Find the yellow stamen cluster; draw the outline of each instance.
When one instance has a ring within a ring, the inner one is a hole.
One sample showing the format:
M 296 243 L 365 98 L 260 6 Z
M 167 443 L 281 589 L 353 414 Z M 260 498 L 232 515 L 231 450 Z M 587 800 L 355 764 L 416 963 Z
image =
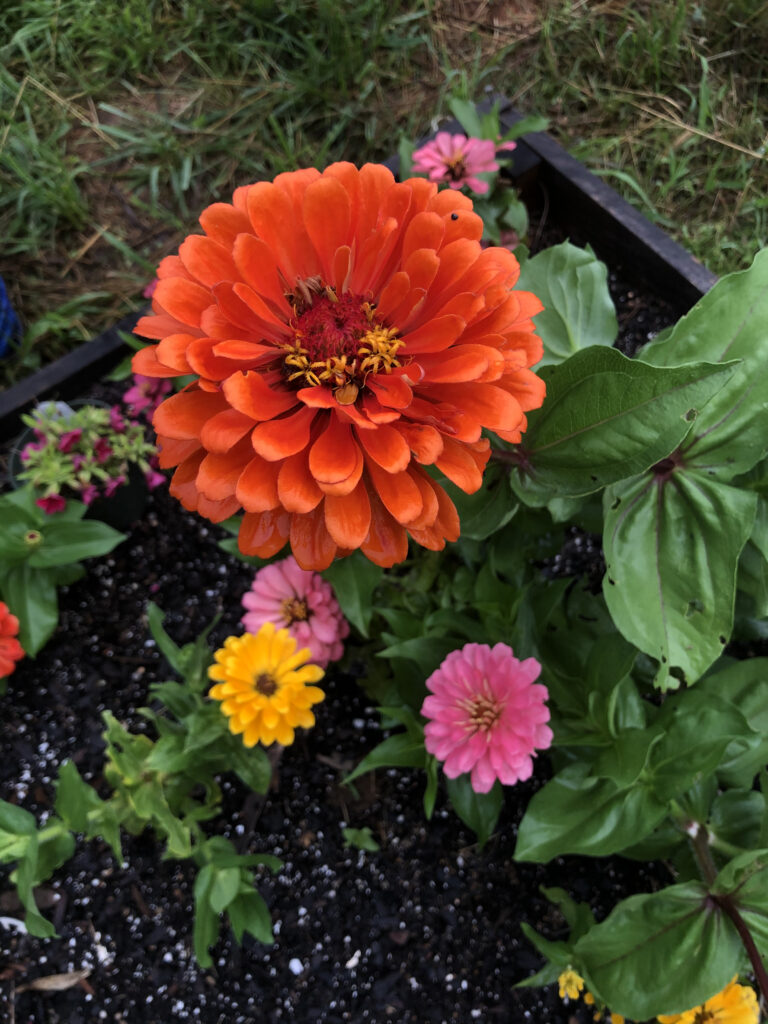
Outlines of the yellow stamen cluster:
M 260 742 L 267 746 L 276 741 L 285 747 L 294 741 L 296 727 L 311 728 L 316 722 L 311 706 L 323 700 L 325 695 L 321 689 L 310 684 L 318 682 L 325 673 L 319 666 L 307 663 L 311 655 L 307 647 L 296 652 L 296 642 L 287 629 L 277 629 L 273 623 L 267 621 L 256 635 L 247 633 L 240 637 L 230 636 L 214 655 L 216 663 L 208 669 L 208 676 L 217 683 L 209 692 L 212 698 L 222 701 L 221 710 L 229 719 L 229 730 L 236 735 L 242 734 L 244 745 L 251 747 Z

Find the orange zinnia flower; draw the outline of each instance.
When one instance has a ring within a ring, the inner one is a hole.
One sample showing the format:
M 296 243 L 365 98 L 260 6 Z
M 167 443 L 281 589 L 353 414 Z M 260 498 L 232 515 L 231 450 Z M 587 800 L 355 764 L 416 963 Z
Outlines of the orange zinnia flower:
M 218 522 L 244 509 L 238 544 L 243 552 L 269 558 L 288 541 L 301 568 L 318 570 L 357 547 L 378 565 L 391 566 L 407 557 L 407 536 L 436 551 L 459 536 L 459 523 L 453 503 L 422 466 L 432 465 L 468 494 L 479 489 L 490 446 L 480 433 L 485 427 L 507 441 L 519 441 L 526 424 L 525 411 L 541 406 L 545 385 L 529 368 L 541 358 L 543 348 L 530 319 L 543 307 L 531 293 L 511 291 L 520 270 L 514 256 L 504 248 L 480 248 L 482 223 L 467 197 L 417 177 L 399 184 L 384 166 L 337 163 L 322 172 L 304 169 L 235 190 L 232 204 L 214 203 L 199 218 L 205 234 L 191 236 L 159 266 L 152 315 L 139 320 L 136 333 L 161 342 L 136 354 L 134 372 L 158 378 L 194 374 L 198 380 L 161 404 L 154 415 L 162 468 L 177 466 L 170 489 L 185 507 Z
M 25 657 L 25 652 L 17 638 L 19 630 L 19 619 L 11 613 L 8 607 L 4 602 L 0 601 L 0 679 L 10 675 L 15 669 L 15 663 Z

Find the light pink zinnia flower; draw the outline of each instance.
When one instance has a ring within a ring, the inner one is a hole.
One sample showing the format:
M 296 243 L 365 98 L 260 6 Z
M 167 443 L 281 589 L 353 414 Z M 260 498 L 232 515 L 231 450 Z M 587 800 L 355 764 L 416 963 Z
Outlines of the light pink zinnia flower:
M 241 620 L 247 632 L 257 635 L 261 626 L 268 621 L 280 628 L 287 628 L 299 647 L 310 648 L 312 662 L 324 669 L 331 660 L 338 660 L 344 651 L 342 641 L 349 633 L 350 627 L 343 615 L 330 585 L 317 572 L 301 569 L 292 555 L 259 570 L 256 574 L 250 590 L 242 597 L 242 604 L 248 610 Z
M 550 718 L 545 702 L 548 696 L 547 687 L 533 682 L 540 674 L 541 666 L 533 657 L 520 662 L 507 644 L 499 643 L 492 648 L 485 644 L 470 643 L 448 655 L 440 666 L 425 682 L 432 695 L 425 697 L 421 712 L 429 720 L 424 729 L 426 750 L 443 762 L 444 773 L 451 779 L 471 770 L 471 786 L 477 793 L 488 793 L 497 779 L 503 784 L 510 785 L 530 777 L 535 750 L 548 748 L 552 740 L 552 730 L 545 724 Z
M 476 176 L 481 173 L 499 171 L 499 166 L 495 159 L 497 148 L 511 149 L 515 143 L 507 143 L 499 146 L 491 139 L 468 138 L 460 133 L 452 135 L 448 132 L 438 132 L 435 139 L 414 152 L 412 168 L 414 173 L 427 174 L 430 181 L 447 182 L 453 190 L 466 186 L 478 194 L 486 194 L 490 185 Z

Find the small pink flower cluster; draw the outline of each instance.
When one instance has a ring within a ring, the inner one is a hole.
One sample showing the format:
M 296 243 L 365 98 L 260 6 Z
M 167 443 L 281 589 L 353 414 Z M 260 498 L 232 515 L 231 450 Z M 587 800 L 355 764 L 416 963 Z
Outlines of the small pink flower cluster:
M 148 377 L 138 374 L 133 374 L 133 385 L 122 395 L 122 400 L 131 416 L 136 417 L 143 413 L 149 421 L 154 411 L 172 389 L 172 384 L 170 380 Z
M 144 427 L 133 419 L 126 419 L 118 406 L 104 407 L 87 405 L 75 410 L 62 403 L 44 403 L 23 420 L 32 430 L 35 440 L 25 445 L 19 456 L 24 468 L 18 475 L 20 480 L 26 480 L 44 492 L 35 503 L 49 515 L 66 509 L 68 495 L 90 505 L 99 497 L 111 497 L 127 480 L 130 465 L 135 464 L 141 469 L 150 488 L 166 480 L 157 470 L 156 447 L 147 441 Z
M 434 139 L 414 152 L 412 169 L 414 173 L 427 175 L 430 181 L 447 183 L 451 189 L 459 189 L 465 186 L 479 195 L 485 195 L 489 190 L 489 184 L 476 176 L 479 174 L 498 171 L 500 167 L 495 158 L 498 151 L 515 149 L 515 142 L 497 143 L 490 139 L 470 138 L 462 134 L 452 134 L 448 132 L 438 132 Z
M 339 659 L 343 653 L 343 640 L 349 635 L 350 627 L 342 613 L 331 586 L 316 572 L 300 569 L 293 555 L 258 570 L 250 590 L 242 597 L 242 604 L 247 610 L 241 621 L 248 633 L 257 634 L 264 622 L 272 622 L 278 627 L 287 629 L 296 640 L 299 648 L 309 648 L 312 662 L 324 669 L 330 661 Z

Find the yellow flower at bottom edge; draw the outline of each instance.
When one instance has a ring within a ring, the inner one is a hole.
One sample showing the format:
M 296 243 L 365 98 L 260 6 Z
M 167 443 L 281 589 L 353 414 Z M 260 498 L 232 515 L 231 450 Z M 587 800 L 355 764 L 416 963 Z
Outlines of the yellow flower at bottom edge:
M 276 741 L 285 747 L 294 741 L 296 727 L 311 728 L 316 722 L 310 707 L 324 699 L 324 692 L 311 684 L 321 680 L 325 672 L 318 666 L 307 662 L 312 655 L 308 648 L 296 649 L 296 641 L 285 628 L 277 629 L 273 623 L 267 621 L 255 635 L 247 633 L 240 637 L 230 636 L 214 654 L 215 664 L 208 669 L 209 678 L 217 682 L 208 693 L 211 697 L 222 702 L 221 710 L 229 718 L 229 730 L 236 735 L 242 734 L 244 744 L 249 748 L 260 742 L 267 746 Z
M 759 1024 L 759 1010 L 756 994 L 751 987 L 736 984 L 736 976 L 724 989 L 703 1004 L 679 1014 L 658 1015 L 659 1024 L 722 1024 Z
M 571 999 L 575 1000 L 579 998 L 580 993 L 584 987 L 584 981 L 578 973 L 570 967 L 563 972 L 558 976 L 559 994 L 561 999 Z

